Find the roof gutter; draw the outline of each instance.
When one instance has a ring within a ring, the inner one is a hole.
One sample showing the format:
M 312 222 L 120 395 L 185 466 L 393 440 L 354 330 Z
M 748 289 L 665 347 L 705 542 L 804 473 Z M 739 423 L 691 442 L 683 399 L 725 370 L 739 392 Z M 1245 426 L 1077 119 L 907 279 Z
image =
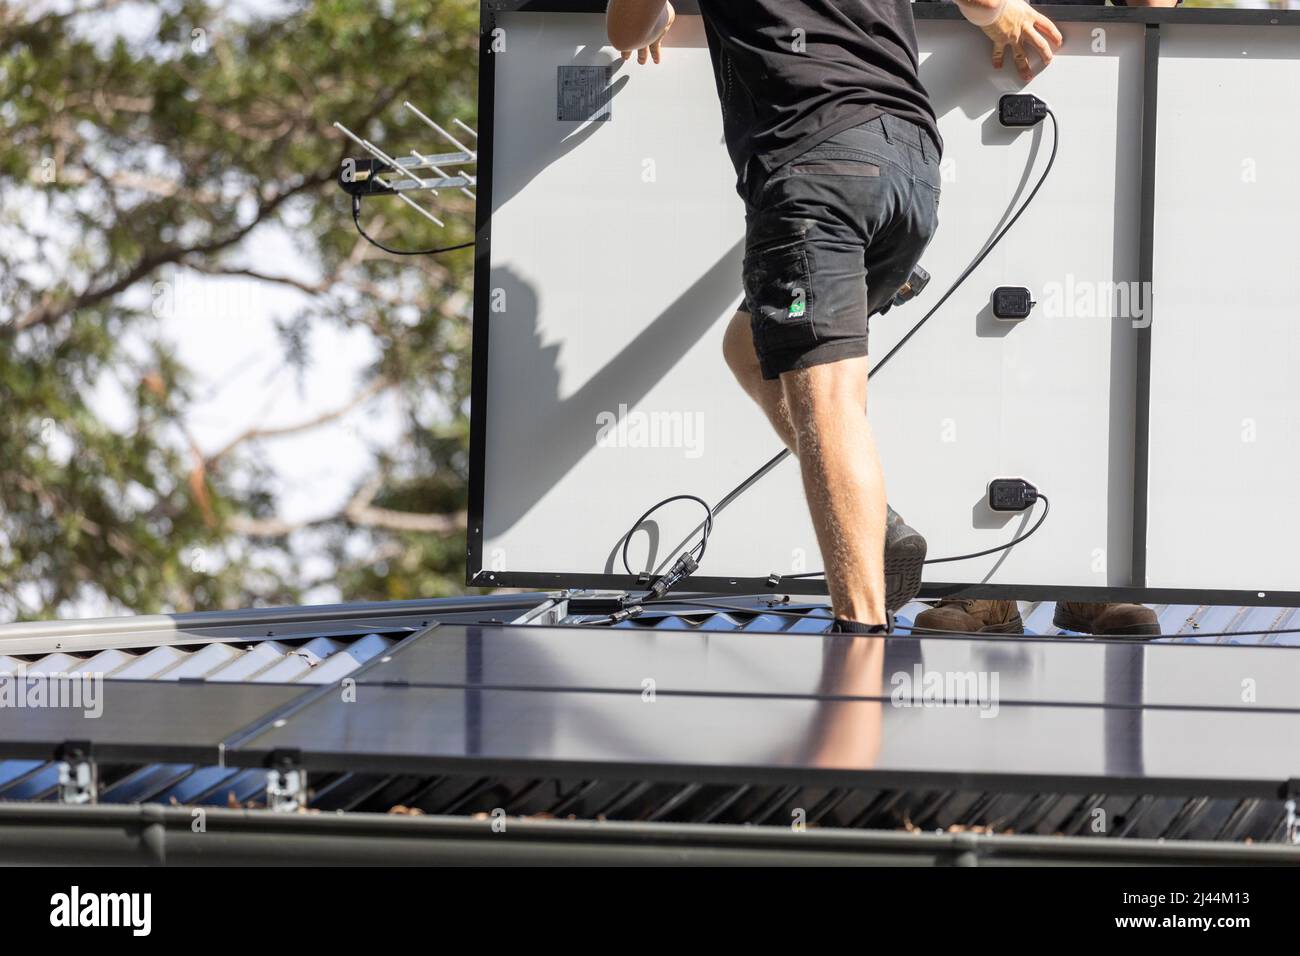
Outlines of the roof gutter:
M 355 813 L 277 814 L 263 811 L 158 806 L 71 806 L 0 803 L 0 864 L 155 865 L 279 864 L 304 865 L 524 865 L 528 864 L 739 865 L 1050 865 L 1073 864 L 1134 865 L 1300 865 L 1300 846 L 1126 839 L 811 829 L 801 832 L 779 827 L 567 821 L 503 818 L 499 821 L 449 817 L 419 817 Z

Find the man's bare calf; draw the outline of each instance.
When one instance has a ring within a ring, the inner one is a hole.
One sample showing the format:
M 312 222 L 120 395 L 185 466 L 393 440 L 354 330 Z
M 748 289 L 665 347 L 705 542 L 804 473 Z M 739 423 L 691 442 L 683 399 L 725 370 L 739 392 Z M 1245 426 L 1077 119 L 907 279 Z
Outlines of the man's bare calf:
M 737 311 L 724 333 L 723 348 L 724 358 L 741 387 L 761 408 L 786 447 L 797 456 L 794 428 L 785 399 L 784 388 L 779 380 L 763 378 L 752 338 L 750 312 Z
M 883 478 L 866 412 L 868 360 L 864 357 L 784 372 L 778 380 L 763 380 L 752 343 L 747 312 L 737 312 L 724 335 L 724 356 L 740 384 L 762 409 L 780 437 L 797 457 L 824 564 L 835 617 L 870 625 L 885 625 L 884 543 L 887 505 Z

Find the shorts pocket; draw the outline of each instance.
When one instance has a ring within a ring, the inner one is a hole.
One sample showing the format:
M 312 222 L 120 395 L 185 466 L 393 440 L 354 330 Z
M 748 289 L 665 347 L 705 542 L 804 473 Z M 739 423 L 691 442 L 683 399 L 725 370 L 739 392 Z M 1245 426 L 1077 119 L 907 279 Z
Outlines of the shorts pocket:
M 880 176 L 881 170 L 879 165 L 864 161 L 832 160 L 814 160 L 793 164 L 791 168 L 793 173 L 852 176 L 876 178 Z
M 932 237 L 938 226 L 941 195 L 941 188 L 924 185 L 919 189 L 919 196 L 926 213 L 922 220 L 928 224 L 927 240 Z
M 812 322 L 815 299 L 811 285 L 811 272 L 808 249 L 803 242 L 753 252 L 746 256 L 743 270 L 746 301 L 751 315 L 751 325 L 756 345 L 759 349 L 784 348 L 817 342 Z

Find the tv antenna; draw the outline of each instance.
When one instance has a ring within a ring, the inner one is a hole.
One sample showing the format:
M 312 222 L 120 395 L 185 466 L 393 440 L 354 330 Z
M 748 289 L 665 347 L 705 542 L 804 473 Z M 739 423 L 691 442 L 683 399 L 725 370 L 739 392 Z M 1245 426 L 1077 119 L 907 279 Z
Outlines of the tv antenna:
M 473 190 L 478 178 L 466 167 L 476 167 L 478 153 L 407 100 L 402 105 L 440 137 L 439 152 L 410 149 L 408 155 L 396 157 L 337 122 L 332 125 L 368 153 L 368 157 L 343 159 L 337 182 L 344 192 L 352 196 L 354 221 L 358 218 L 361 199 L 368 196 L 395 196 L 438 227 L 445 227 L 445 222 L 411 197 L 411 193 L 428 193 L 436 198 L 443 189 L 455 189 L 472 199 L 477 199 Z M 455 117 L 450 123 L 468 139 L 477 142 L 477 132 Z M 454 151 L 445 151 L 449 145 Z

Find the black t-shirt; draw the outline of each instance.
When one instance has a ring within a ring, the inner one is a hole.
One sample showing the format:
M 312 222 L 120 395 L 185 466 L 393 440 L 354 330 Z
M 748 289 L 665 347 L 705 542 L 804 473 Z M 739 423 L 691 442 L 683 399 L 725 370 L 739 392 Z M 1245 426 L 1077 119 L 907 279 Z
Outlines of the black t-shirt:
M 722 106 L 725 138 L 740 180 L 744 180 L 753 160 L 764 174 L 839 132 L 886 113 L 915 122 L 931 132 L 937 147 L 940 143 L 935 115 L 918 75 L 918 57 L 910 0 L 699 0 Z

